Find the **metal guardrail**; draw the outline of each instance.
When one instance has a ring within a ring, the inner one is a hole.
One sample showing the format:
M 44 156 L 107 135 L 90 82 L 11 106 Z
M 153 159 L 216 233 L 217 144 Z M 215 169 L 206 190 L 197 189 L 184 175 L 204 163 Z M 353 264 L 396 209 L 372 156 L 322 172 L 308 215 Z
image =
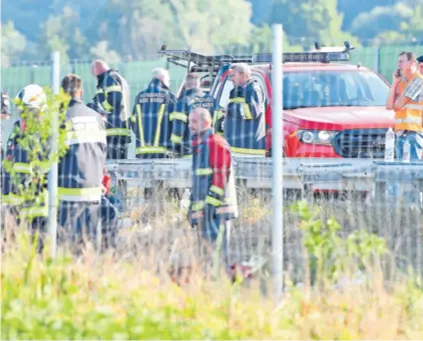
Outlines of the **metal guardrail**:
M 388 194 L 386 188 L 393 183 L 399 183 L 403 190 L 423 192 L 423 162 L 385 162 L 383 160 L 363 159 L 284 158 L 283 172 L 282 176 L 284 189 L 308 190 L 362 191 L 371 192 L 377 200 L 385 200 Z M 133 159 L 112 162 L 108 162 L 107 168 L 115 183 L 119 181 L 129 187 L 154 188 L 160 183 L 164 188 L 191 188 L 191 159 L 181 159 L 145 160 Z M 249 189 L 272 189 L 272 160 L 263 157 L 251 158 L 234 157 L 234 170 L 237 181 Z

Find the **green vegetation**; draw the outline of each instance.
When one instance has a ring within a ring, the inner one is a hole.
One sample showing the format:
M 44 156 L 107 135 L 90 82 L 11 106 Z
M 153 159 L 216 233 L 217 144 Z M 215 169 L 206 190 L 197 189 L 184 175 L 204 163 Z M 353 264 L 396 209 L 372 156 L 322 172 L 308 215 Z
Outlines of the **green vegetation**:
M 270 297 L 260 295 L 263 282 L 270 290 L 271 286 L 270 278 L 257 273 L 249 280 L 240 279 L 232 285 L 224 273 L 220 277 L 213 271 L 213 279 L 203 275 L 201 268 L 203 261 L 193 252 L 190 264 L 174 262 L 169 254 L 170 248 L 179 254 L 196 250 L 197 245 L 188 232 L 194 231 L 186 225 L 184 214 L 174 203 L 165 201 L 163 214 L 149 219 L 151 234 L 147 234 L 146 227 L 142 222 L 122 232 L 119 249 L 114 252 L 98 255 L 89 244 L 84 253 L 76 259 L 61 245 L 56 259 L 50 259 L 49 239 L 46 237 L 44 251 L 39 255 L 36 245 L 22 229 L 7 225 L 2 236 L 1 303 L 1 323 L 2 339 L 27 339 L 50 340 L 77 339 L 312 339 L 420 339 L 423 335 L 423 282 L 411 272 L 401 274 L 399 268 L 394 279 L 389 278 L 383 267 L 383 258 L 390 254 L 384 239 L 359 228 L 342 237 L 345 231 L 331 214 L 323 220 L 324 214 L 302 201 L 295 204 L 288 214 L 295 216 L 296 225 L 286 226 L 288 235 L 297 230 L 302 246 L 287 236 L 285 241 L 289 252 L 303 248 L 302 262 L 306 270 L 301 278 L 286 271 L 285 292 L 276 309 Z M 249 227 L 265 234 L 265 206 L 258 201 L 242 200 L 241 205 L 242 223 L 234 229 L 234 240 L 241 244 L 240 232 L 246 237 L 250 234 Z M 176 274 L 181 263 L 185 267 L 187 280 L 182 275 L 176 279 L 180 286 L 171 280 L 169 270 Z M 53 106 L 61 99 L 48 94 Z M 141 218 L 141 212 L 133 212 L 134 220 Z M 287 264 L 286 270 L 292 266 L 301 267 L 297 262 Z M 178 213 L 180 221 L 175 225 L 174 220 Z
M 352 276 L 358 272 L 365 270 L 370 270 L 380 261 L 380 257 L 384 255 L 387 251 L 385 241 L 376 235 L 364 230 L 357 230 L 352 232 L 343 238 L 338 234 L 341 230 L 341 226 L 333 217 L 329 217 L 327 221 L 323 221 L 321 213 L 319 209 L 310 210 L 309 205 L 306 201 L 300 201 L 293 206 L 293 210 L 299 215 L 301 223 L 300 227 L 303 233 L 302 243 L 307 252 L 307 256 L 309 260 L 309 269 L 312 283 L 317 283 L 320 285 L 334 285 L 339 279 L 347 274 Z
M 17 98 L 14 102 L 20 111 L 20 119 L 25 122 L 25 134 L 20 133 L 22 128 L 16 127 L 15 135 L 18 135 L 17 141 L 24 152 L 27 153 L 31 166 L 31 170 L 30 177 L 23 183 L 21 170 L 13 169 L 13 160 L 4 159 L 3 162 L 5 169 L 11 176 L 11 183 L 19 189 L 19 193 L 14 193 L 24 198 L 27 201 L 32 199 L 36 193 L 40 193 L 42 188 L 47 188 L 48 179 L 47 174 L 53 163 L 58 161 L 61 156 L 65 155 L 67 149 L 66 140 L 66 128 L 59 129 L 58 136 L 58 149 L 55 153 L 51 149 L 51 133 L 53 130 L 53 123 L 56 116 L 59 125 L 64 122 L 66 109 L 70 98 L 62 91 L 58 94 L 53 94 L 50 88 L 45 87 L 46 100 L 44 108 L 39 112 L 32 111 L 22 105 L 21 101 Z M 44 127 L 40 131 L 40 123 Z M 17 173 L 21 174 L 18 177 Z
M 10 225 L 3 231 L 1 281 L 1 327 L 3 339 L 27 339 L 50 340 L 77 339 L 274 339 L 420 339 L 423 335 L 423 285 L 420 278 L 410 272 L 389 280 L 383 269 L 383 259 L 389 252 L 384 239 L 364 230 L 356 230 L 342 237 L 340 224 L 330 214 L 325 220 L 323 212 L 312 208 L 303 200 L 293 205 L 289 214 L 295 215 L 304 255 L 303 260 L 305 271 L 302 280 L 287 271 L 284 294 L 276 309 L 270 297 L 260 295 L 262 283 L 271 288 L 270 278 L 261 278 L 258 272 L 251 280 L 240 279 L 232 285 L 224 273 L 220 276 L 214 270 L 212 276 L 204 276 L 201 270 L 203 259 L 193 258 L 190 264 L 183 263 L 189 279 L 176 278 L 178 285 L 169 277 L 170 266 L 176 274 L 181 263 L 173 263 L 169 257 L 159 258 L 160 254 L 178 241 L 184 251 L 194 249 L 196 245 L 187 235 L 178 237 L 171 222 L 180 210 L 172 202 L 164 202 L 166 208 L 163 214 L 150 220 L 154 237 L 145 235 L 143 223 L 123 232 L 119 251 L 98 255 L 89 244 L 84 253 L 77 260 L 61 245 L 56 259 L 50 258 L 49 237 L 45 241 L 45 247 L 41 255 L 29 235 Z M 242 212 L 244 218 L 253 215 L 261 225 L 265 210 L 259 202 L 254 202 L 255 211 L 246 210 Z M 63 94 L 56 96 L 48 92 L 48 100 L 52 109 L 62 101 Z M 137 231 L 141 234 L 141 239 L 136 238 Z M 60 154 L 66 147 L 61 144 Z M 243 209 L 247 202 L 240 202 Z
M 2 245 L 1 294 L 1 326 L 3 339 L 301 339 L 421 339 L 423 335 L 423 282 L 410 272 L 388 280 L 382 262 L 390 252 L 383 238 L 362 230 L 356 230 L 343 237 L 341 225 L 332 217 L 324 220 L 304 202 L 298 202 L 292 209 L 299 219 L 306 273 L 302 285 L 296 280 L 292 283 L 287 275 L 286 291 L 278 307 L 274 308 L 270 298 L 260 296 L 257 280 L 232 284 L 223 277 L 217 281 L 203 278 L 196 267 L 192 270 L 189 283 L 180 287 L 173 283 L 165 271 L 153 272 L 146 269 L 146 264 L 156 263 L 145 254 L 135 258 L 119 254 L 98 256 L 90 249 L 77 261 L 63 250 L 56 259 L 50 259 L 48 244 L 40 256 L 27 234 L 18 231 Z M 16 61 L 28 59 L 37 60 L 48 58 L 50 52 L 57 49 L 62 53 L 63 73 L 72 70 L 84 78 L 87 97 L 94 91 L 94 80 L 89 73 L 89 65 L 68 61 L 76 59 L 87 60 L 100 56 L 123 70 L 135 93 L 148 81 L 151 68 L 158 65 L 154 52 L 163 42 L 174 49 L 189 46 L 207 53 L 219 52 L 233 49 L 259 51 L 269 50 L 271 32 L 268 25 L 273 22 L 284 22 L 286 33 L 286 50 L 301 50 L 315 40 L 340 44 L 345 38 L 363 45 L 378 42 L 402 44 L 395 47 L 384 47 L 381 51 L 380 66 L 385 76 L 391 76 L 392 59 L 401 47 L 417 50 L 414 45 L 404 46 L 413 36 L 418 41 L 423 41 L 421 21 L 422 0 L 405 0 L 392 7 L 385 1 L 370 3 L 366 1 L 299 1 L 299 9 L 286 0 L 264 1 L 251 0 L 209 1 L 170 0 L 166 2 L 106 0 L 103 7 L 94 9 L 91 2 L 76 0 L 70 5 L 65 1 L 34 1 L 19 0 L 5 2 L 2 26 L 2 64 L 7 66 Z M 45 85 L 50 82 L 50 67 L 40 65 L 29 72 L 27 66 L 2 69 L 2 81 L 12 95 L 30 81 Z M 62 94 L 57 97 L 49 93 L 49 114 L 44 123 L 48 128 L 39 133 L 36 119 L 30 117 L 28 146 L 35 144 L 41 149 L 48 141 L 52 114 L 57 113 Z M 171 223 L 153 222 L 155 233 L 163 233 L 168 237 L 151 242 L 149 249 L 169 248 Z M 373 67 L 374 57 L 372 47 L 362 47 L 354 56 L 354 61 Z M 253 220 L 265 217 L 269 212 L 252 207 L 243 218 L 246 226 Z M 174 89 L 179 85 L 179 73 L 173 73 Z M 135 226 L 127 235 L 141 229 L 145 226 Z M 357 273 L 363 274 L 359 281 L 356 277 Z M 44 174 L 39 163 L 40 177 Z M 64 135 L 59 135 L 62 146 Z
M 289 0 L 187 0 L 150 1 L 146 0 L 106 0 L 98 2 L 55 0 L 18 0 L 4 2 L 2 10 L 2 66 L 7 66 L 19 60 L 45 60 L 52 51 L 60 50 L 63 62 L 68 59 L 89 60 L 95 57 L 101 57 L 112 63 L 125 62 L 135 60 L 156 59 L 155 51 L 164 43 L 171 48 L 191 47 L 204 53 L 215 53 L 237 49 L 257 50 L 258 29 L 262 47 L 267 47 L 271 40 L 269 25 L 276 22 L 283 23 L 289 43 L 284 49 L 310 48 L 316 39 L 325 44 L 340 44 L 347 39 L 356 44 L 371 46 L 379 43 L 400 45 L 423 41 L 423 27 L 421 22 L 423 0 L 402 0 L 393 4 L 389 0 L 358 1 L 338 0 L 300 0 L 296 2 Z
M 56 259 L 50 259 L 48 245 L 43 255 L 38 255 L 35 248 L 24 234 L 18 233 L 14 241 L 3 246 L 1 278 L 2 338 L 7 339 L 184 339 L 368 339 L 420 339 L 423 335 L 423 289 L 421 281 L 409 274 L 387 285 L 376 258 L 368 262 L 370 254 L 379 255 L 383 249 L 383 240 L 361 232 L 355 233 L 345 240 L 334 237 L 339 225 L 331 218 L 326 227 L 316 222 L 314 214 L 301 202 L 297 207 L 304 232 L 303 241 L 311 269 L 315 264 L 325 285 L 310 286 L 306 280 L 304 286 L 296 286 L 287 279 L 285 294 L 276 309 L 269 298 L 261 297 L 255 279 L 246 287 L 240 282 L 232 285 L 223 277 L 217 281 L 204 279 L 195 267 L 191 274 L 189 283 L 178 287 L 164 272 L 154 273 L 146 271 L 142 256 L 130 261 L 116 255 L 96 255 L 90 248 L 77 263 L 63 250 Z M 337 268 L 337 279 L 347 275 L 348 281 L 334 281 L 333 262 L 346 244 L 349 252 L 342 267 Z M 361 268 L 366 276 L 360 282 L 348 277 L 349 271 L 361 263 L 356 260 L 365 260 L 367 267 Z M 324 229 L 331 239 L 324 243 L 317 231 Z
M 89 62 L 94 58 L 105 59 L 125 76 L 131 88 L 131 100 L 150 81 L 150 72 L 153 67 L 166 65 L 164 59 L 158 59 L 156 51 L 165 43 L 169 49 L 189 48 L 206 54 L 219 53 L 250 53 L 271 51 L 271 24 L 275 22 L 283 23 L 285 32 L 284 39 L 284 52 L 309 50 L 317 39 L 324 45 L 341 45 L 347 39 L 358 48 L 352 53 L 352 62 L 374 69 L 380 73 L 390 82 L 396 63 L 396 57 L 401 50 L 419 51 L 423 37 L 421 18 L 423 0 L 403 0 L 393 5 L 387 0 L 328 1 L 248 0 L 175 0 L 161 1 L 133 0 L 106 0 L 99 2 L 55 0 L 18 0 L 5 2 L 2 7 L 1 32 L 2 43 L 1 56 L 1 72 L 2 88 L 7 90 L 12 96 L 24 86 L 30 83 L 46 86 L 51 84 L 50 55 L 52 51 L 61 51 L 61 76 L 71 72 L 79 74 L 84 79 L 84 100 L 88 101 L 93 97 L 96 83 L 90 72 Z M 171 90 L 178 91 L 183 75 L 183 68 L 171 65 Z

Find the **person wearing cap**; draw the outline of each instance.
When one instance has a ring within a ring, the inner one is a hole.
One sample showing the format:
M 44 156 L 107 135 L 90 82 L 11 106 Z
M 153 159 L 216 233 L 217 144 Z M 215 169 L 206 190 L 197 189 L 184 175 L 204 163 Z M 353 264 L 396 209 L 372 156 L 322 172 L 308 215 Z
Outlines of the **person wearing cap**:
M 128 155 L 128 146 L 131 142 L 131 132 L 128 119 L 130 118 L 130 93 L 128 84 L 121 74 L 115 69 L 111 69 L 106 62 L 99 60 L 93 60 L 91 67 L 91 71 L 93 75 L 97 80 L 97 90 L 92 102 L 87 106 L 95 110 L 105 118 L 106 122 L 107 145 L 108 143 L 107 156 L 107 160 L 114 160 L 127 159 Z

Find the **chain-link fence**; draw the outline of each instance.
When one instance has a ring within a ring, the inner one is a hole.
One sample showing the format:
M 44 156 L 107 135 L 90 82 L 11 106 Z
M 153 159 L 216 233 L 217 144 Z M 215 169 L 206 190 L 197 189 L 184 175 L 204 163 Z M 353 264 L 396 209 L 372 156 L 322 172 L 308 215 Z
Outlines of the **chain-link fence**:
M 362 48 L 351 51 L 351 61 L 344 60 L 344 54 L 322 56 L 336 59 L 330 63 L 326 60 L 299 63 L 293 59 L 283 64 L 283 134 L 284 144 L 283 173 L 277 175 L 283 182 L 284 271 L 297 283 L 305 281 L 310 272 L 319 270 L 319 266 L 309 267 L 326 256 L 326 271 L 337 272 L 346 253 L 360 260 L 383 251 L 378 237 L 384 238 L 389 253 L 382 262 L 388 276 L 395 276 L 394 269 L 407 271 L 410 266 L 421 274 L 422 269 L 423 219 L 423 162 L 416 160 L 386 161 L 386 133 L 395 123 L 394 111 L 384 108 L 390 87 L 376 72 L 382 73 L 390 84 L 400 51 L 409 50 L 418 53 L 416 46 L 394 46 L 396 47 Z M 187 133 L 192 129 L 188 112 L 178 110 L 176 97 L 174 106 L 158 121 L 159 111 L 138 113 L 135 98 L 150 83 L 152 67 L 166 66 L 166 58 L 156 60 L 123 64 L 117 67 L 130 86 L 132 140 L 128 160 L 107 160 L 107 170 L 112 180 L 111 190 L 107 197 L 107 213 L 110 201 L 116 209 L 119 217 L 118 249 L 121 256 L 142 261 L 146 269 L 169 272 L 173 277 L 182 276 L 183 271 L 191 272 L 204 260 L 201 230 L 191 227 L 187 219 L 193 182 L 193 149 L 184 157 L 172 154 L 168 157 L 146 158 L 136 151 L 146 143 L 148 147 L 161 147 L 173 152 L 176 141 L 170 141 L 178 117 Z M 215 101 L 213 117 L 222 111 L 224 119 L 221 133 L 231 145 L 239 216 L 227 226 L 228 255 L 231 265 L 236 264 L 245 275 L 262 279 L 264 292 L 272 267 L 272 175 L 272 75 L 271 60 L 249 60 L 234 53 L 217 62 L 206 59 L 195 59 L 191 65 L 204 67 L 203 72 L 210 70 L 212 83 L 202 83 L 203 88 Z M 2 85 L 12 96 L 29 83 L 36 83 L 42 86 L 51 84 L 50 65 L 46 63 L 31 63 L 2 70 Z M 76 61 L 61 67 L 61 78 L 68 73 L 75 73 L 83 79 L 83 98 L 87 103 L 95 96 L 96 80 L 90 73 L 90 63 Z M 247 62 L 249 69 L 239 69 L 240 78 L 251 75 L 252 83 L 250 93 L 237 91 L 244 86 L 243 80 L 229 73 L 229 65 L 237 61 Z M 170 63 L 171 80 L 169 88 L 174 94 L 180 90 L 187 68 Z M 154 141 L 157 135 L 168 137 L 159 145 L 149 145 L 149 134 Z M 409 141 L 416 152 L 421 154 L 417 138 Z M 79 174 L 58 174 L 72 178 Z M 85 160 L 88 170 L 90 159 L 89 154 Z M 190 147 L 194 136 L 188 135 Z M 364 265 L 356 268 L 364 273 Z

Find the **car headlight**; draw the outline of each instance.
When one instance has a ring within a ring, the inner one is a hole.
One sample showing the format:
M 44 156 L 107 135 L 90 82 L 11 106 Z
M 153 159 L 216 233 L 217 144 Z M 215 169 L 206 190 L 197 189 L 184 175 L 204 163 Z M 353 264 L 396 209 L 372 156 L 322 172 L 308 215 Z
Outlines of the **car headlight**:
M 324 142 L 330 142 L 333 136 L 333 132 L 327 131 L 319 131 L 317 135 L 318 136 L 318 140 Z
M 330 145 L 333 137 L 335 137 L 333 136 L 339 132 L 337 131 L 329 131 L 323 130 L 319 131 L 309 130 L 300 130 L 299 132 L 298 130 L 298 135 L 301 142 L 311 144 Z
M 300 134 L 300 138 L 302 142 L 307 143 L 313 143 L 315 140 L 315 134 L 313 132 L 309 131 L 304 131 Z

